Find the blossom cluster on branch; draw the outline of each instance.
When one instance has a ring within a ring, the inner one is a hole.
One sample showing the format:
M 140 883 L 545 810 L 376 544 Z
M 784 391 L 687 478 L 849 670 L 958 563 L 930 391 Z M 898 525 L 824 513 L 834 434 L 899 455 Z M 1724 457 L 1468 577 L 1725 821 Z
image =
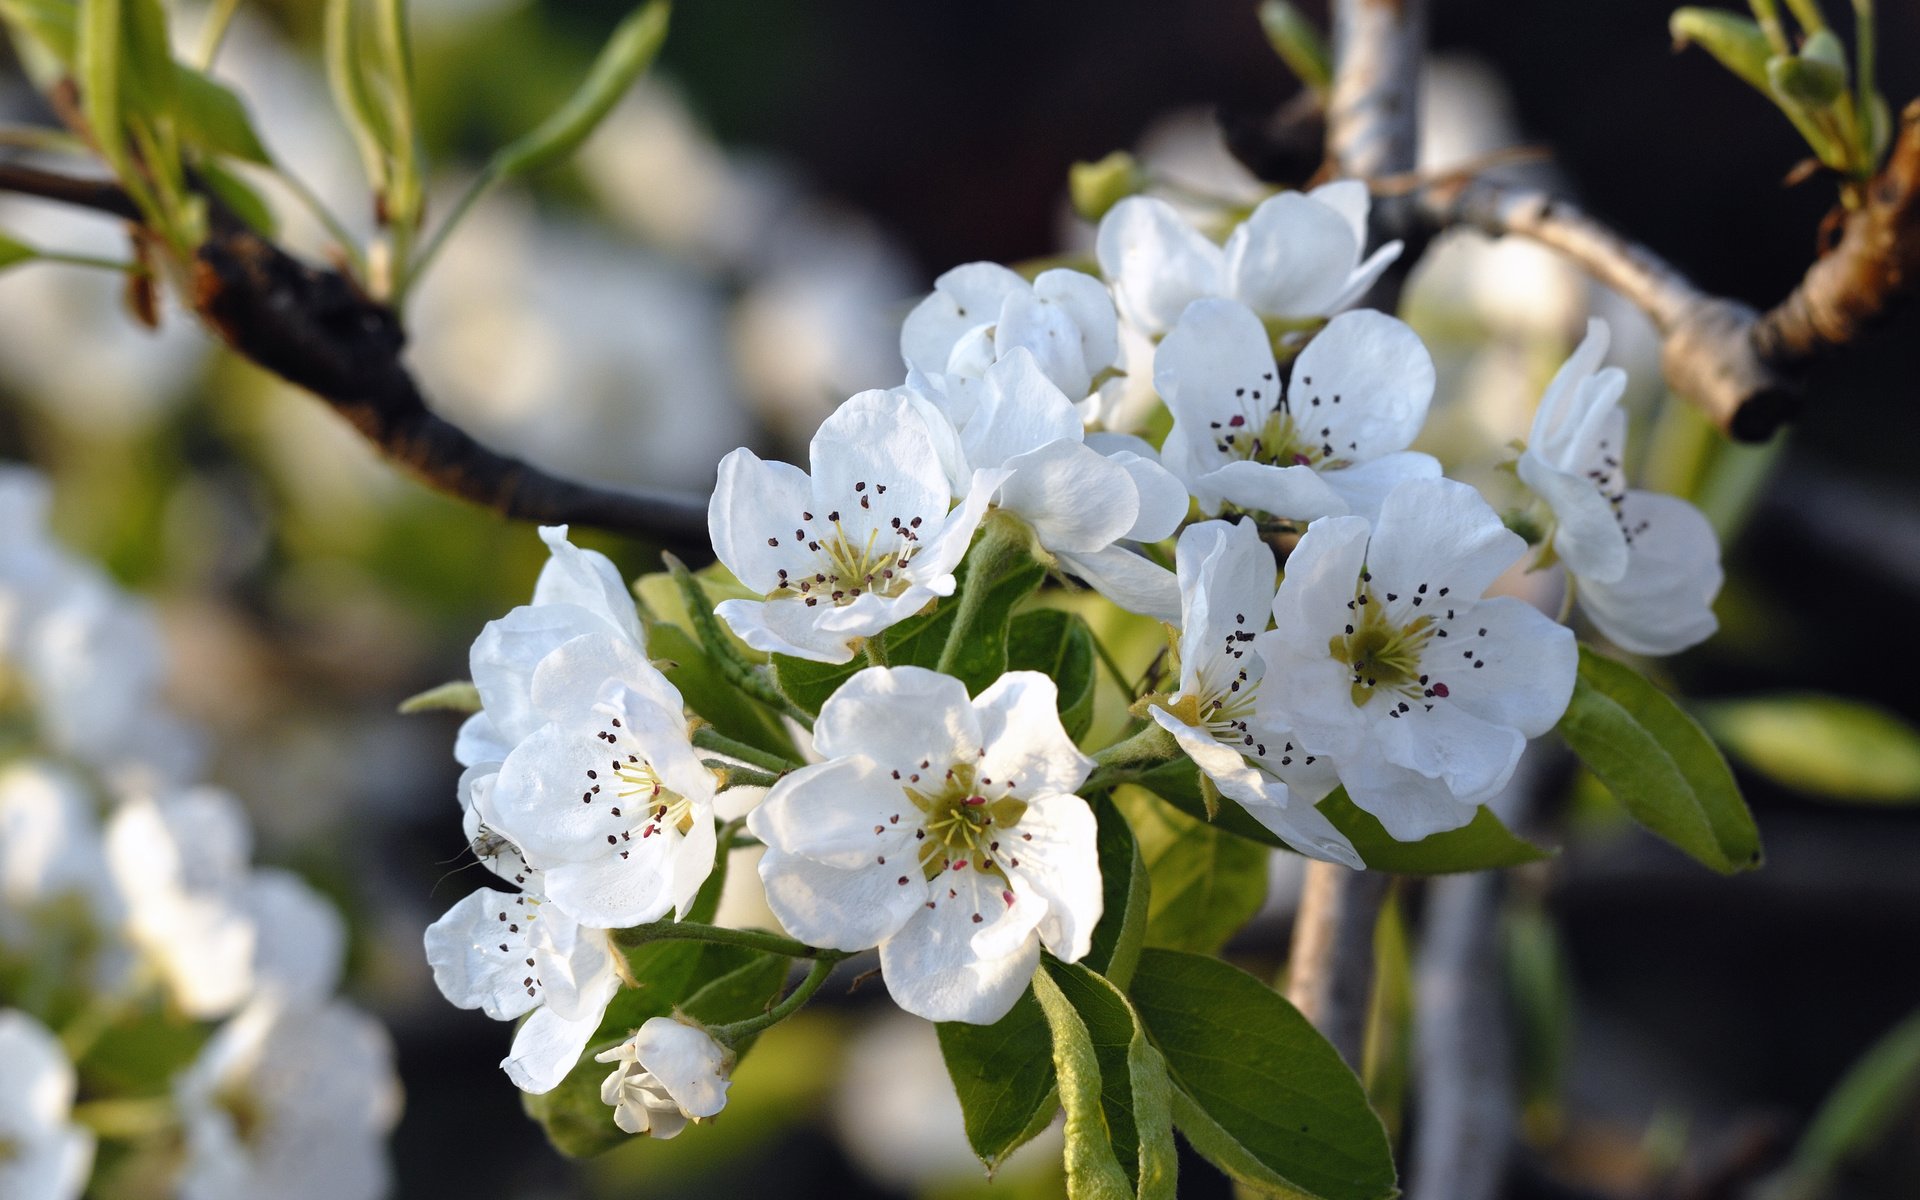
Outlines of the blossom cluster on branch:
M 119 1179 L 144 1174 L 192 1200 L 242 1200 L 257 1196 L 376 1198 L 388 1189 L 384 1141 L 398 1116 L 399 1097 L 387 1032 L 371 1018 L 336 996 L 346 952 L 346 927 L 333 905 L 293 872 L 251 864 L 251 829 L 237 799 L 196 782 L 197 737 L 160 699 L 166 666 L 159 630 L 146 609 L 53 540 L 47 530 L 48 487 L 30 470 L 0 468 L 0 996 L 0 1195 L 66 1200 L 88 1189 L 100 1140 L 116 1143 L 100 1168 Z
M 427 932 L 427 957 L 448 1000 L 520 1024 L 503 1067 L 554 1131 L 596 1103 L 602 1128 L 667 1137 L 717 1115 L 750 1038 L 802 1007 L 839 960 L 877 948 L 881 978 L 899 1007 L 935 1022 L 984 1025 L 1021 1020 L 1023 997 L 1126 984 L 1142 951 L 1118 844 L 1133 844 L 1110 792 L 1141 780 L 1301 854 L 1362 870 L 1483 820 L 1526 747 L 1567 713 L 1580 659 L 1573 629 L 1508 592 L 1519 573 L 1564 563 L 1568 598 L 1614 644 L 1641 653 L 1673 653 L 1710 635 L 1720 571 L 1713 533 L 1687 503 L 1625 485 L 1623 372 L 1603 367 L 1608 331 L 1599 322 L 1548 387 L 1517 471 L 1532 505 L 1503 515 L 1416 444 L 1435 388 L 1435 367 L 1418 334 L 1391 315 L 1352 307 L 1399 251 L 1393 243 L 1365 256 L 1367 190 L 1343 181 L 1267 199 L 1215 243 L 1159 198 L 1123 199 L 1099 226 L 1098 271 L 969 264 L 945 273 L 901 327 L 904 383 L 848 398 L 814 433 L 804 468 L 737 449 L 720 463 L 708 519 L 719 566 L 696 575 L 669 559 L 671 611 L 650 578 L 630 590 L 611 561 L 546 527 L 550 555 L 529 603 L 488 624 L 471 649 L 472 710 L 457 738 L 461 807 L 472 851 L 509 885 L 472 893 Z M 1082 619 L 1045 604 L 1085 586 L 1116 609 L 1165 626 L 1167 669 L 1120 683 L 1129 711 L 1107 744 L 1088 743 L 1092 658 L 1112 659 Z M 713 925 L 731 847 L 759 843 L 758 882 L 781 933 Z M 1048 1009 L 1059 1071 L 1066 1036 Z M 788 992 L 790 962 L 810 967 Z

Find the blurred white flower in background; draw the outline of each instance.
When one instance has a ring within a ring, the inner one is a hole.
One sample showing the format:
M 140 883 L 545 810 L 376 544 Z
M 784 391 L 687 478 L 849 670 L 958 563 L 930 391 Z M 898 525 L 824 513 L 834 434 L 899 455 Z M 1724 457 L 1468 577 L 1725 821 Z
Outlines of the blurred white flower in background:
M 76 1086 L 75 1072 L 59 1040 L 35 1019 L 15 1010 L 0 1010 L 0 1196 L 13 1200 L 71 1200 L 84 1190 L 93 1159 L 94 1139 L 92 1133 L 70 1121 Z

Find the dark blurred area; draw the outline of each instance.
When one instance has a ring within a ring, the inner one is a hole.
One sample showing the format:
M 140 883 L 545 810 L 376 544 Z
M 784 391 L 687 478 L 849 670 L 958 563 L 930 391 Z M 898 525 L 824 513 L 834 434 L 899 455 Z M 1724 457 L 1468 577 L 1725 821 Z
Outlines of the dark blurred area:
M 1640 1195 L 1686 1200 L 1747 1196 L 1752 1179 L 1778 1165 L 1818 1104 L 1861 1053 L 1920 1002 L 1920 810 L 1824 804 L 1743 772 L 1769 855 L 1763 871 L 1725 881 L 1635 832 L 1581 841 L 1554 863 L 1536 889 L 1564 939 L 1575 1013 L 1563 1142 L 1516 1167 L 1515 1200 Z M 829 198 L 870 217 L 899 243 L 922 278 L 971 259 L 1019 261 L 1059 250 L 1067 167 L 1133 145 L 1156 117 L 1195 106 L 1264 113 L 1296 90 L 1263 38 L 1250 0 L 1105 0 L 1095 3 L 681 0 L 662 68 L 728 146 L 777 153 Z M 241 515 L 231 537 L 265 547 L 222 582 L 239 601 L 229 642 L 295 648 L 272 663 L 275 696 L 300 696 L 303 755 L 348 754 L 338 811 L 312 828 L 290 818 L 280 849 L 344 898 L 361 927 L 361 965 L 380 989 L 418 988 L 423 968 L 402 963 L 410 936 L 475 883 L 460 866 L 451 718 L 419 717 L 398 732 L 360 715 L 465 672 L 465 645 L 482 622 L 524 597 L 540 560 L 529 536 L 403 486 L 396 520 L 348 545 L 332 546 L 318 516 L 285 523 L 286 497 L 254 470 L 247 419 L 199 404 L 168 418 L 146 451 L 200 477 Z M 1671 51 L 1663 0 L 1435 0 L 1434 51 L 1479 60 L 1507 84 L 1523 141 L 1545 145 L 1580 203 L 1680 266 L 1701 285 L 1763 308 L 1783 297 L 1811 261 L 1831 185 L 1781 185 L 1805 150 L 1773 108 L 1701 53 Z M 1912 307 L 1809 383 L 1806 408 L 1727 564 L 1742 610 L 1722 617 L 1729 633 L 1671 664 L 1671 680 L 1688 698 L 1815 690 L 1863 698 L 1920 722 L 1910 615 L 1920 604 L 1920 417 L 1920 310 Z M 503 1026 L 444 1006 L 430 990 L 388 1010 L 409 1102 L 394 1150 L 403 1197 L 760 1196 L 894 1197 L 899 1185 L 863 1181 L 823 1120 L 828 1081 L 794 1084 L 783 1117 L 729 1142 L 724 1162 L 652 1176 L 646 1145 L 582 1168 L 549 1152 L 495 1064 L 508 1039 Z M 524 69 L 509 53 L 463 58 L 437 137 L 471 160 L 524 126 L 534 101 L 487 85 Z M 576 70 L 629 5 L 622 0 L 550 0 L 500 16 L 480 47 L 527 47 Z M 88 529 L 123 578 L 164 583 L 154 557 L 166 523 L 157 503 L 121 486 L 102 493 L 123 517 Z M 1844 1200 L 1903 1200 L 1920 1194 L 1920 1113 L 1906 1112 L 1896 1134 L 1834 1194 Z M 1879 19 L 1883 88 L 1895 109 L 1920 93 L 1920 3 L 1882 0 Z M 300 778 L 243 765 L 231 779 L 258 808 L 304 804 Z M 360 624 L 398 607 L 412 636 L 405 653 L 389 658 Z M 1683 1121 L 1683 1167 L 1643 1184 L 1652 1143 Z M 0 452 L 43 458 L 48 447 L 0 406 Z M 1226 1181 L 1187 1158 L 1181 1195 L 1228 1196 Z M 270 6 L 292 36 L 311 35 L 314 13 L 291 0 Z M 653 568 L 647 548 L 597 539 L 630 574 Z M 879 1010 L 885 999 L 870 987 L 830 1013 Z M 318 546 L 333 548 L 291 579 L 279 569 Z M 1285 946 L 1278 926 L 1249 942 L 1256 955 Z M 357 605 L 348 616 L 317 614 L 343 595 Z

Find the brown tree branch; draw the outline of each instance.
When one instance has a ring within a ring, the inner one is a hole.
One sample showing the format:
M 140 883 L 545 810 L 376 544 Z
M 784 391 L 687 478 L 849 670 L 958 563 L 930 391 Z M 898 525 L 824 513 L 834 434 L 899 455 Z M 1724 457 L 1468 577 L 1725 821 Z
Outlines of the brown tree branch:
M 1392 877 L 1378 871 L 1355 871 L 1339 865 L 1315 860 L 1307 863 L 1304 884 L 1294 924 L 1288 961 L 1287 998 L 1339 1052 L 1356 1073 L 1361 1069 L 1373 978 L 1375 925 Z
M 1920 101 L 1905 110 L 1900 134 L 1886 168 L 1867 188 L 1865 203 L 1844 215 L 1839 242 L 1815 263 L 1791 295 L 1764 315 L 1736 301 L 1707 294 L 1652 251 L 1634 243 L 1572 205 L 1536 189 L 1512 187 L 1483 179 L 1449 180 L 1419 192 L 1416 217 L 1431 230 L 1466 225 L 1496 236 L 1516 233 L 1561 252 L 1647 313 L 1663 337 L 1663 371 L 1674 390 L 1700 407 L 1726 434 L 1743 441 L 1766 441 L 1796 410 L 1800 401 L 1799 376 L 1818 359 L 1848 345 L 1920 285 Z
M 618 490 L 569 481 L 491 449 L 433 412 L 401 357 L 406 340 L 396 315 L 338 272 L 307 265 L 230 217 L 215 211 L 212 231 L 197 252 L 187 301 L 206 326 L 242 357 L 325 400 L 392 461 L 429 486 L 518 520 L 588 525 L 691 551 L 705 551 L 708 541 L 705 499 L 660 490 Z M 0 164 L 0 190 L 50 199 L 136 221 L 140 214 L 122 189 L 109 182 L 79 180 L 13 164 Z

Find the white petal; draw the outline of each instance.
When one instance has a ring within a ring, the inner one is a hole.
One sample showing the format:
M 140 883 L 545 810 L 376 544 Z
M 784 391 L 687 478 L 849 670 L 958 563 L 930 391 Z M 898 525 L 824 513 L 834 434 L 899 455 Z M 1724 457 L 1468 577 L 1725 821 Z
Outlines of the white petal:
M 1058 692 L 1053 680 L 1035 671 L 1010 671 L 1001 676 L 972 702 L 980 733 L 978 766 L 983 785 L 1004 786 L 1023 796 L 1049 792 L 1074 793 L 1093 769 L 1093 761 L 1080 753 L 1062 726 L 1057 712 Z
M 18 1010 L 0 1009 L 0 1097 L 5 1097 L 7 1109 L 3 1124 L 9 1133 L 45 1130 L 64 1124 L 68 1119 L 76 1088 L 76 1074 L 60 1041 L 34 1018 Z
M 1066 309 L 1028 292 L 1010 295 L 1003 306 L 994 341 L 996 356 L 1002 361 L 1016 351 L 1030 354 L 1047 380 L 1068 397 L 1083 397 L 1091 391 L 1092 371 L 1078 324 Z
M 283 996 L 320 1003 L 329 997 L 338 983 L 344 963 L 347 939 L 345 924 L 333 904 L 293 873 L 275 869 L 255 870 L 248 887 L 253 918 L 258 930 L 253 971 L 257 985 L 277 989 Z
M 1556 373 L 1543 394 L 1529 436 L 1530 448 L 1561 469 L 1576 469 L 1580 464 L 1560 457 L 1569 451 L 1568 441 L 1585 414 L 1574 411 L 1581 388 L 1599 369 L 1608 349 L 1611 333 L 1605 321 L 1596 318 L 1589 321 L 1587 332 L 1581 343 Z
M 1368 218 L 1370 207 L 1370 196 L 1365 181 L 1357 179 L 1337 179 L 1311 189 L 1306 194 L 1309 199 L 1326 206 L 1342 217 L 1351 231 L 1356 245 L 1364 245 L 1368 237 Z
M 1171 328 L 1189 303 L 1201 297 L 1220 294 L 1224 286 L 1224 258 L 1219 247 L 1188 225 L 1172 206 L 1157 198 L 1131 197 L 1118 202 L 1100 222 L 1096 240 L 1096 253 L 1101 269 L 1112 286 L 1118 307 L 1127 320 L 1150 334 Z
M 1268 335 L 1258 316 L 1243 304 L 1223 299 L 1204 299 L 1191 304 L 1154 353 L 1154 384 L 1175 417 L 1175 427 L 1197 446 L 1211 447 L 1216 437 L 1211 422 L 1228 423 L 1236 418 L 1255 426 L 1274 408 L 1280 392 Z
M 669 722 L 683 712 L 684 702 L 679 692 L 651 662 L 636 644 L 608 634 L 589 634 L 567 641 L 543 657 L 533 672 L 530 693 L 535 707 L 545 722 L 591 720 L 593 711 L 609 693 L 609 684 L 617 683 L 629 694 L 625 702 L 657 710 L 661 720 Z
M 717 605 L 714 613 L 750 647 L 763 652 L 784 654 L 813 661 L 834 664 L 849 662 L 855 654 L 855 648 L 850 636 L 820 629 L 817 621 L 803 600 L 796 597 L 774 601 L 726 600 Z
M 1433 479 L 1404 482 L 1385 499 L 1367 554 L 1367 567 L 1375 578 L 1375 592 L 1402 592 L 1401 604 L 1424 583 L 1434 596 L 1444 593 L 1455 602 L 1480 598 L 1493 581 L 1527 551 L 1523 538 L 1507 529 L 1474 487 L 1453 480 Z
M 1294 364 L 1288 395 L 1290 409 L 1305 435 L 1333 448 L 1327 452 L 1337 461 L 1363 461 L 1407 448 L 1421 430 L 1431 401 L 1436 379 L 1432 358 L 1418 336 L 1405 323 L 1379 312 L 1363 310 L 1339 314 L 1313 338 Z
M 1011 459 L 1063 438 L 1078 443 L 1082 436 L 1082 421 L 1067 396 L 1042 372 L 1041 365 L 1025 348 L 1018 348 L 994 364 L 985 375 L 978 410 L 961 435 L 969 463 L 976 467 L 1000 467 Z
M 1204 668 L 1225 656 L 1240 634 L 1253 635 L 1265 630 L 1275 595 L 1277 572 L 1272 550 L 1260 538 L 1251 520 L 1232 522 L 1216 520 L 1188 526 L 1176 546 L 1176 566 L 1183 605 L 1180 643 L 1183 689 L 1192 684 Z
M 462 1009 L 480 1009 L 495 1020 L 512 1020 L 543 1003 L 535 987 L 523 982 L 532 972 L 526 961 L 531 956 L 534 921 L 540 919 L 536 900 L 483 887 L 465 897 L 425 931 L 425 951 L 436 984 L 449 1002 Z
M 1113 545 L 1137 522 L 1140 496 L 1127 469 L 1080 443 L 1076 417 L 1073 437 L 1051 442 L 1005 461 L 1011 473 L 996 494 L 996 505 L 1021 517 L 1031 526 L 1041 545 L 1052 553 L 1094 551 Z
M 779 570 L 806 556 L 803 539 L 797 545 L 794 533 L 813 500 L 813 484 L 805 472 L 787 463 L 764 461 L 747 448 L 733 450 L 721 460 L 709 510 L 709 531 L 717 558 L 749 588 L 764 593 L 774 590 L 779 584 Z
M 1390 266 L 1399 259 L 1404 248 L 1401 241 L 1393 241 L 1380 246 L 1349 275 L 1346 285 L 1328 307 L 1329 314 L 1345 311 L 1361 301 Z
M 511 750 L 513 744 L 500 734 L 491 717 L 484 710 L 473 714 L 463 721 L 456 736 L 454 755 L 457 762 L 464 767 L 472 767 L 486 763 L 499 763 Z
M 909 568 L 909 576 L 924 583 L 938 595 L 951 595 L 956 585 L 951 573 L 963 557 L 995 493 L 1011 472 L 1002 467 L 976 470 L 964 498 L 947 515 L 930 537 L 924 535 L 919 552 L 914 555 Z
M 1116 545 L 1086 553 L 1060 553 L 1057 558 L 1063 570 L 1078 577 L 1115 604 L 1129 611 L 1171 622 L 1179 618 L 1179 596 L 1177 582 L 1172 572 L 1143 556 Z
M 1711 607 L 1723 581 L 1717 538 L 1705 517 L 1686 501 L 1650 492 L 1634 491 L 1627 494 L 1621 509 L 1621 519 L 1633 536 L 1628 568 L 1623 578 L 1613 584 L 1578 579 L 1576 596 L 1583 611 L 1615 645 L 1640 654 L 1671 654 L 1711 637 L 1718 625 Z
M 521 606 L 485 626 L 470 650 L 470 673 L 498 743 L 511 747 L 544 722 L 531 697 L 534 670 L 549 653 L 576 637 L 608 632 L 605 623 L 585 609 L 563 605 Z
M 600 553 L 575 547 L 567 538 L 567 526 L 543 526 L 539 533 L 550 549 L 550 558 L 538 577 L 532 599 L 533 605 L 564 604 L 579 607 L 595 614 L 636 644 L 642 640 L 636 605 L 618 570 L 608 558 Z
M 891 517 L 932 523 L 946 514 L 952 490 L 926 419 L 904 394 L 869 390 L 847 400 L 821 425 L 810 443 L 813 495 L 811 510 L 820 520 L 832 525 L 836 512 L 849 536 L 862 541 L 869 530 L 889 531 Z M 862 496 L 871 497 L 863 507 Z
M 923 781 L 911 781 L 919 772 L 916 764 L 908 768 L 886 768 L 865 757 L 838 758 L 801 768 L 782 777 L 749 816 L 749 828 L 763 843 L 786 854 L 799 855 L 846 871 L 893 862 L 903 868 L 913 864 L 912 836 L 920 827 L 919 812 L 905 792 L 909 785 L 935 791 L 953 760 L 952 756 L 931 760 Z
M 1434 834 L 1466 826 L 1475 816 L 1479 802 L 1455 796 L 1443 781 L 1388 762 L 1377 755 L 1365 755 L 1340 764 L 1341 779 L 1353 804 L 1377 817 L 1390 836 L 1402 842 L 1418 841 Z
M 1313 805 L 1296 795 L 1286 806 L 1250 803 L 1242 804 L 1248 813 L 1297 852 L 1308 857 L 1339 864 L 1357 870 L 1366 868 L 1364 861 L 1349 839 Z
M 1344 289 L 1360 257 L 1361 245 L 1341 212 L 1297 192 L 1284 192 L 1263 202 L 1228 239 L 1224 260 L 1228 293 L 1263 314 L 1285 318 L 1308 318 L 1326 314 Z
M 816 946 L 852 952 L 872 948 L 888 938 L 920 910 L 927 897 L 927 886 L 919 862 L 908 852 L 897 867 L 875 865 L 844 871 L 769 847 L 758 867 L 769 907 L 788 934 Z
M 1044 946 L 1063 961 L 1077 961 L 1089 951 L 1091 935 L 1103 912 L 1102 884 L 1097 851 L 1097 825 L 1090 808 L 1079 796 L 1053 793 L 1032 800 L 1016 827 L 1021 839 L 1017 867 L 1008 864 L 1018 892 L 1023 885 L 1046 899 L 1046 912 L 1037 929 Z
M 979 721 L 964 686 L 959 680 L 919 667 L 905 666 L 896 668 L 867 667 L 850 678 L 822 706 L 814 732 L 814 751 L 829 759 L 862 754 L 884 767 L 908 769 L 925 760 L 940 770 L 957 761 L 969 761 L 983 744 Z
M 1363 714 L 1349 701 L 1350 673 L 1328 653 L 1329 640 L 1342 632 L 1368 550 L 1368 525 L 1359 517 L 1331 517 L 1312 524 L 1293 550 L 1274 602 L 1275 630 L 1255 643 L 1266 664 L 1267 676 L 1257 702 L 1263 721 L 1294 730 L 1316 752 L 1338 756 L 1357 746 L 1366 723 Z
M 1578 652 L 1573 633 L 1524 602 L 1511 597 L 1494 597 L 1475 604 L 1449 625 L 1450 638 L 1432 642 L 1421 667 L 1449 687 L 1449 702 L 1488 722 L 1513 728 L 1529 739 L 1553 728 L 1565 711 L 1577 671 Z M 1461 655 L 1470 649 L 1474 656 L 1471 663 Z
M 729 1081 L 725 1076 L 728 1054 L 708 1033 L 667 1017 L 656 1017 L 645 1022 L 633 1038 L 641 1065 L 660 1082 L 687 1117 L 703 1119 L 714 1116 L 724 1108 Z
M 1496 793 L 1511 775 L 1527 740 L 1518 730 L 1481 719 L 1455 704 L 1439 703 L 1430 710 L 1414 704 L 1400 719 L 1375 720 L 1372 730 L 1387 761 L 1441 781 L 1455 797 L 1478 804 Z
M 568 1020 L 544 1006 L 534 1011 L 515 1033 L 510 1054 L 500 1065 L 517 1088 L 531 1094 L 543 1094 L 558 1086 L 574 1067 L 598 1028 L 604 1012 Z
M 1160 541 L 1172 535 L 1189 513 L 1190 498 L 1185 485 L 1161 464 L 1158 454 L 1146 443 L 1137 437 L 1108 433 L 1095 433 L 1086 437 L 1085 443 L 1126 470 L 1133 481 L 1139 496 L 1139 511 L 1134 526 L 1125 533 L 1126 540 L 1148 543 Z
M 1336 472 L 1322 472 L 1305 465 L 1281 467 L 1248 461 L 1231 461 L 1197 478 L 1192 486 L 1204 510 L 1215 511 L 1228 504 L 1250 511 L 1300 522 L 1347 514 L 1347 504 L 1330 483 Z
M 1005 905 L 1002 899 L 974 881 L 988 878 L 968 868 L 936 879 L 927 902 L 915 911 L 911 919 L 880 946 L 881 969 L 890 995 L 902 1009 L 929 1020 L 989 1024 L 1005 1016 L 1028 985 L 1038 964 L 1039 937 L 1030 935 L 1011 954 L 984 960 L 974 948 L 975 916 Z M 940 886 L 953 876 L 953 886 Z
M 994 324 L 1007 297 L 1029 289 L 1025 280 L 1008 268 L 995 263 L 979 262 L 960 265 L 942 274 L 935 282 L 935 289 L 914 308 L 901 327 L 901 353 L 908 366 L 934 376 L 947 371 L 950 356 L 963 335 L 980 326 Z
M 1080 334 L 1084 358 L 1089 371 L 1095 375 L 1113 365 L 1119 356 L 1117 314 L 1113 300 L 1105 284 L 1084 272 L 1066 269 L 1052 269 L 1041 273 L 1034 279 L 1033 290 L 1035 295 L 1060 307 L 1070 314 Z
M 597 928 L 624 928 L 659 920 L 676 906 L 671 887 L 679 856 L 676 852 L 679 833 L 670 829 L 661 834 L 604 848 L 606 853 L 574 862 L 556 862 L 543 872 L 542 881 L 550 905 L 576 921 Z M 705 864 L 710 871 L 713 857 L 709 853 Z
M 1628 543 L 1615 510 L 1594 480 L 1556 468 L 1531 450 L 1521 455 L 1516 466 L 1521 480 L 1550 507 L 1555 521 L 1553 549 L 1577 575 L 1604 581 L 1618 581 L 1627 571 Z
M 1384 500 L 1400 484 L 1413 480 L 1440 479 L 1443 473 L 1439 460 L 1421 452 L 1401 451 L 1343 468 L 1319 472 L 1320 478 L 1349 512 L 1377 523 Z

